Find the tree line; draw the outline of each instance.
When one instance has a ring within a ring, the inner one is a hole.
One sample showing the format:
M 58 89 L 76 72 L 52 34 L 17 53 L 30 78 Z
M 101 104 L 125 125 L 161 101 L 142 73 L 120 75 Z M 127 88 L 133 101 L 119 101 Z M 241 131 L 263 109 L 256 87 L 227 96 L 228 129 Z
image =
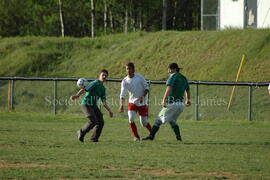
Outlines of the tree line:
M 200 29 L 200 0 L 0 0 L 0 36 L 4 37 L 19 36 L 62 36 L 83 37 L 88 36 L 93 37 L 112 33 L 141 31 L 178 30 L 196 30 Z

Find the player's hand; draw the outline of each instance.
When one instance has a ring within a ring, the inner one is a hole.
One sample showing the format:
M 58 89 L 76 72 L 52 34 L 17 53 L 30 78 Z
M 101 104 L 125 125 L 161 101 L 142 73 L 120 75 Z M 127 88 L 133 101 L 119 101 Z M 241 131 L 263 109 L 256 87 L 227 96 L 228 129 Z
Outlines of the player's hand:
M 163 100 L 161 103 L 162 107 L 166 107 L 167 106 L 165 101 Z
M 144 100 L 144 96 L 142 96 L 139 98 L 139 102 L 142 104 Z
M 119 108 L 119 112 L 122 113 L 124 112 L 124 106 L 122 104 Z
M 79 97 L 76 95 L 74 95 L 70 97 L 70 100 L 74 100 Z
M 112 119 L 113 115 L 113 112 L 110 111 L 109 114 L 109 115 Z
M 188 107 L 192 104 L 191 103 L 188 99 L 185 103 L 185 106 Z

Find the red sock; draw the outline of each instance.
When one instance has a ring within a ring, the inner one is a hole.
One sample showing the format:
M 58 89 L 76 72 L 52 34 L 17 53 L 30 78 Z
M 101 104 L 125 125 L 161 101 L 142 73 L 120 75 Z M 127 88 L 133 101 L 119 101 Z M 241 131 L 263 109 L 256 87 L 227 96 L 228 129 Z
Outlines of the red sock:
M 139 138 L 138 131 L 137 133 L 137 128 L 135 123 L 130 123 L 130 128 L 132 132 L 136 138 Z
M 148 123 L 147 122 L 146 128 L 147 128 L 150 133 L 151 131 L 151 125 Z

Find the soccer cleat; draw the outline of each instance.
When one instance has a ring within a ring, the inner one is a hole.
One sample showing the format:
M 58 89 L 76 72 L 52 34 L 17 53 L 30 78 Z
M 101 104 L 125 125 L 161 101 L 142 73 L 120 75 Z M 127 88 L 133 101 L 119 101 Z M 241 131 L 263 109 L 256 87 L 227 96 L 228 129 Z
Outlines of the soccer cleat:
M 135 138 L 132 140 L 137 141 L 141 141 L 141 139 L 137 137 L 133 137 Z
M 182 140 L 181 136 L 179 136 L 175 138 L 179 141 L 183 141 Z
M 150 135 L 146 137 L 141 140 L 154 140 L 154 136 Z
M 78 136 L 78 140 L 81 142 L 84 142 L 84 136 L 82 134 L 81 130 L 78 130 L 77 132 Z

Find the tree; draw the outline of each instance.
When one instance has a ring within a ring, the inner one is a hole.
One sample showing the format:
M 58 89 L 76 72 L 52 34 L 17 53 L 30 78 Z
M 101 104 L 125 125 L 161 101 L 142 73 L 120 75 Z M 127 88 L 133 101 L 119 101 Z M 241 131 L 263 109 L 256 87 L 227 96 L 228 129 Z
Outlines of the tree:
M 39 36 L 65 36 L 82 37 L 89 36 L 94 37 L 109 33 L 115 33 L 142 30 L 148 31 L 171 30 L 190 30 L 194 29 L 198 30 L 200 26 L 200 4 L 199 0 L 116 0 L 99 0 L 101 1 L 91 0 L 8 0 L 0 0 L 0 36 L 24 36 L 28 35 Z
M 92 38 L 95 37 L 95 4 L 94 0 L 91 0 L 91 36 Z
M 162 30 L 166 30 L 167 28 L 167 0 L 163 0 L 163 4 L 162 11 L 163 11 L 162 16 Z
M 128 31 L 128 11 L 129 7 L 128 9 L 129 5 L 128 7 L 128 1 L 125 1 L 125 16 L 124 20 L 125 18 L 124 25 L 124 33 L 127 33 Z
M 107 31 L 107 2 L 108 1 L 104 0 L 104 32 L 106 35 Z
M 59 0 L 59 12 L 61 27 L 61 34 L 63 38 L 65 36 L 64 31 L 64 26 L 63 17 L 62 6 L 62 2 L 63 1 Z

